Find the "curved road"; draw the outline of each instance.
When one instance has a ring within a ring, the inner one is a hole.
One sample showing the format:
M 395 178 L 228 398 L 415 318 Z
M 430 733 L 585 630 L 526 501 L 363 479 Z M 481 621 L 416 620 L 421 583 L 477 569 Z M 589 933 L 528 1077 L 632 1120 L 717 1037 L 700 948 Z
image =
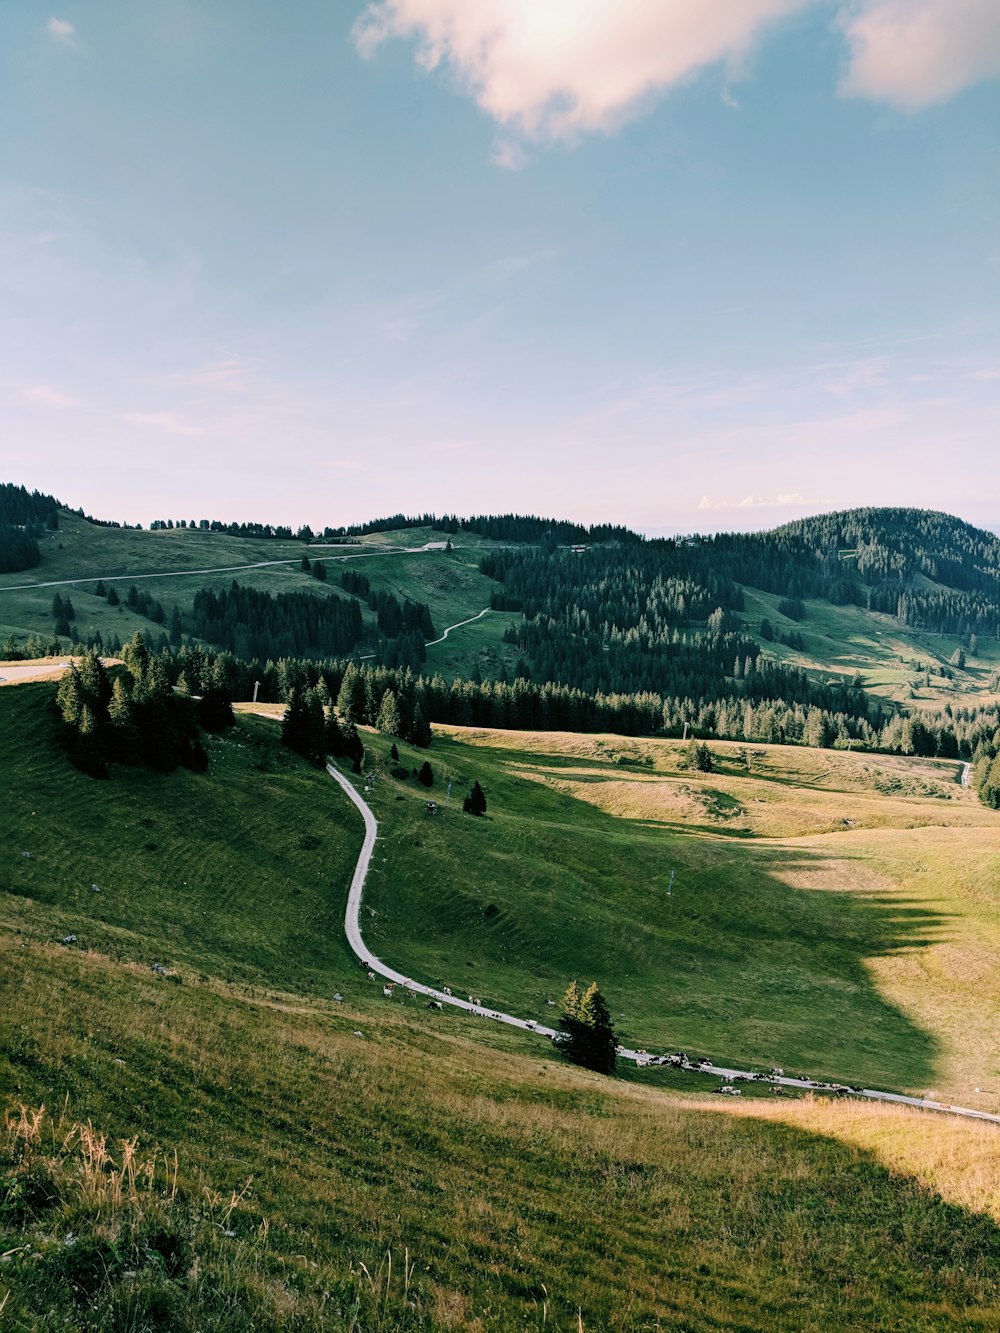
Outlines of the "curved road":
M 341 787 L 363 816 L 365 836 L 350 887 L 345 915 L 345 932 L 352 951 L 369 971 L 413 992 L 466 1011 L 474 1015 L 540 1034 L 550 1039 L 557 1035 L 556 1029 L 491 1009 L 416 981 L 385 964 L 365 944 L 360 931 L 359 916 L 365 880 L 378 837 L 378 825 L 372 810 L 347 777 L 329 762 L 326 771 Z M 1000 1116 L 936 1101 L 865 1088 L 858 1089 L 783 1076 L 767 1076 L 768 1083 L 806 1091 L 825 1092 L 837 1091 L 872 1100 L 905 1105 L 1000 1124 Z M 683 1068 L 717 1076 L 727 1080 L 747 1081 L 756 1078 L 751 1072 L 722 1066 L 687 1064 Z M 649 1059 L 644 1051 L 620 1048 L 618 1053 L 621 1058 L 638 1062 Z

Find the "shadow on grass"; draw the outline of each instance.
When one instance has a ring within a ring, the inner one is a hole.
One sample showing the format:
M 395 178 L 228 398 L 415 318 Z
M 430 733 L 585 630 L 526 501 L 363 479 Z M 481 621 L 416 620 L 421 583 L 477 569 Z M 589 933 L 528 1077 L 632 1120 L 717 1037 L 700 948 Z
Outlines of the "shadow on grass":
M 714 826 L 691 832 L 624 820 L 575 797 L 529 781 L 513 772 L 511 751 L 477 746 L 464 755 L 449 746 L 450 756 L 482 774 L 496 821 L 487 839 L 473 837 L 462 823 L 426 849 L 422 867 L 409 860 L 384 897 L 382 957 L 429 980 L 450 982 L 455 959 L 473 960 L 485 1005 L 540 1018 L 539 996 L 561 993 L 570 977 L 597 978 L 615 1013 L 622 1040 L 661 1050 L 678 1046 L 728 1061 L 786 1068 L 848 1082 L 920 1091 L 934 1086 L 941 1045 L 879 991 L 872 965 L 880 959 L 925 949 L 941 940 L 949 918 L 919 902 L 864 884 L 856 863 L 828 849 L 756 842 Z M 665 891 L 671 869 L 677 876 L 669 897 Z M 501 910 L 488 918 L 482 908 L 497 903 Z

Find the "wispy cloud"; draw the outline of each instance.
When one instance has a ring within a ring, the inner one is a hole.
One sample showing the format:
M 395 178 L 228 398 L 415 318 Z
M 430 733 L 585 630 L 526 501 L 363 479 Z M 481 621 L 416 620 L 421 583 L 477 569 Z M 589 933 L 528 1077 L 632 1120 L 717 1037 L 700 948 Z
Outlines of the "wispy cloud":
M 118 419 L 127 424 L 160 430 L 169 434 L 188 437 L 199 436 L 205 434 L 204 428 L 185 421 L 173 411 L 160 411 L 158 412 L 130 412 L 118 414 Z
M 518 172 L 526 166 L 529 160 L 527 152 L 521 143 L 515 139 L 503 138 L 495 141 L 491 155 L 491 160 L 493 164 L 507 171 Z
M 25 391 L 25 396 L 30 402 L 58 410 L 66 410 L 80 406 L 78 401 L 70 395 L 50 385 L 42 384 L 37 384 L 28 387 Z
M 74 45 L 77 37 L 77 31 L 71 22 L 52 16 L 46 21 L 46 30 L 53 39 L 65 45 Z
M 862 0 L 843 8 L 840 24 L 850 47 L 851 59 L 840 90 L 846 95 L 883 100 L 903 110 L 912 111 L 948 99 L 966 87 L 1000 73 L 1000 6 L 996 0 Z
M 698 511 L 717 510 L 727 510 L 768 509 L 805 506 L 810 503 L 799 492 L 789 492 L 770 497 L 762 497 L 748 495 L 737 501 L 725 500 L 715 500 L 703 495 L 697 506 Z
M 176 378 L 190 385 L 201 388 L 209 388 L 232 392 L 243 392 L 248 386 L 248 382 L 257 366 L 255 361 L 238 356 L 230 356 L 204 365 L 193 370 L 181 372 Z

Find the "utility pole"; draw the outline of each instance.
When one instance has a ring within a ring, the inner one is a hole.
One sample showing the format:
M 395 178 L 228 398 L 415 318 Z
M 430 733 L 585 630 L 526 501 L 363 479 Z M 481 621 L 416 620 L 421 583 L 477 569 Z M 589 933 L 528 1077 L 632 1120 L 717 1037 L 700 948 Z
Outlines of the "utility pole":
M 449 782 L 447 787 L 446 800 L 446 809 L 450 804 L 450 797 L 452 789 L 452 784 L 453 783 Z
M 257 679 L 254 684 L 253 699 L 253 703 L 257 702 L 259 686 L 260 683 Z
M 666 896 L 672 896 L 672 889 L 676 872 L 673 867 L 670 872 L 668 887 L 666 891 Z
M 686 720 L 685 722 L 683 731 L 682 742 L 686 742 L 689 724 Z

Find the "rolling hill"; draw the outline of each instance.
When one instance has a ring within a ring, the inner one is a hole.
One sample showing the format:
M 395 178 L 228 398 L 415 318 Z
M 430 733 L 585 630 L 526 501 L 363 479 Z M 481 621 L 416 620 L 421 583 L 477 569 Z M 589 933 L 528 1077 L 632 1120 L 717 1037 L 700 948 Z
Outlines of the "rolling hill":
M 9 1116 L 0 1154 L 0 1307 L 10 1327 L 418 1329 L 611 1328 L 992 1328 L 997 1310 L 1000 1157 L 993 1127 L 823 1099 L 721 1106 L 701 1076 L 643 1072 L 610 1081 L 563 1064 L 533 1038 L 383 995 L 349 959 L 338 926 L 361 825 L 332 782 L 280 747 L 273 723 L 246 716 L 214 746 L 208 774 L 130 772 L 99 783 L 68 767 L 45 722 L 54 687 L 42 682 L 0 691 L 7 787 L 0 900 L 0 1085 Z M 379 764 L 378 797 L 387 831 L 383 882 L 372 886 L 372 924 L 422 965 L 447 946 L 450 966 L 513 994 L 531 973 L 551 984 L 575 963 L 601 967 L 603 985 L 645 1023 L 640 991 L 602 973 L 620 953 L 603 940 L 615 896 L 625 923 L 648 916 L 638 948 L 647 971 L 661 953 L 681 1030 L 709 1035 L 711 989 L 685 991 L 673 950 L 722 965 L 754 893 L 770 908 L 804 902 L 753 941 L 781 953 L 801 982 L 790 1018 L 771 1012 L 769 1040 L 829 1024 L 827 1000 L 854 984 L 861 1018 L 878 1028 L 870 1068 L 894 1060 L 897 1073 L 957 1075 L 955 1034 L 928 1021 L 943 996 L 877 970 L 901 942 L 933 951 L 941 899 L 909 905 L 877 867 L 836 906 L 823 868 L 795 885 L 718 877 L 724 850 L 818 837 L 824 863 L 853 867 L 823 829 L 849 818 L 865 838 L 910 831 L 975 837 L 994 817 L 970 804 L 944 765 L 784 750 L 751 755 L 750 773 L 727 751 L 710 791 L 679 771 L 668 742 L 451 733 L 429 751 L 441 782 L 483 775 L 490 797 L 488 820 L 425 816 L 412 786 Z M 680 878 L 708 900 L 730 881 L 737 899 L 680 928 L 652 912 L 623 863 L 660 870 L 660 860 L 687 867 Z M 985 907 L 961 869 L 954 878 L 950 938 L 952 958 L 967 951 Z M 725 1008 L 738 1003 L 738 959 L 717 976 Z M 529 896 L 563 937 L 547 941 L 523 910 Z M 864 1057 L 864 1040 L 849 1035 L 837 1054 Z M 389 741 L 365 734 L 375 756 Z

